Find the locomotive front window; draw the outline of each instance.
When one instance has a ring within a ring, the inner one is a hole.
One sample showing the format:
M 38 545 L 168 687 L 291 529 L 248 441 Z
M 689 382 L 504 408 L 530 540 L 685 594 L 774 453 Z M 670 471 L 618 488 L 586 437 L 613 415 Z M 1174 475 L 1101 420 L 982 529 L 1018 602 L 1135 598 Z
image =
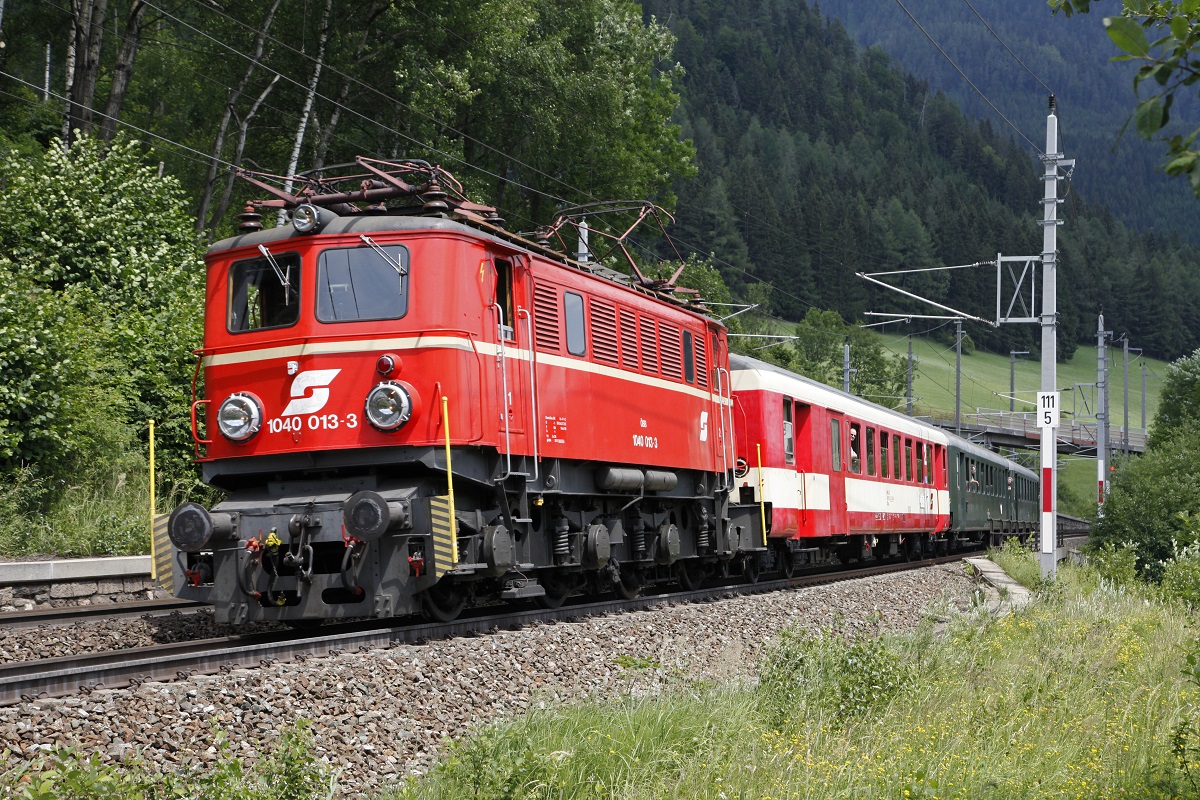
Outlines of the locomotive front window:
M 229 278 L 228 331 L 236 333 L 290 326 L 298 322 L 300 307 L 300 259 L 297 253 L 267 253 L 263 257 L 235 262 L 230 269 Z
M 320 322 L 336 322 L 401 318 L 407 311 L 408 272 L 409 256 L 407 248 L 397 245 L 330 249 L 321 252 L 318 264 L 317 317 Z

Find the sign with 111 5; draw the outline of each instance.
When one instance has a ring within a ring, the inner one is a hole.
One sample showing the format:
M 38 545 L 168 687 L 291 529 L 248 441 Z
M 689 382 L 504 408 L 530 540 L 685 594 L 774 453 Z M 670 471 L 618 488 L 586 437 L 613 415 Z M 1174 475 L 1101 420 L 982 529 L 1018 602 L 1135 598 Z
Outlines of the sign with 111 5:
M 1058 427 L 1060 419 L 1059 392 L 1037 392 L 1037 405 L 1038 427 L 1045 428 L 1054 428 Z

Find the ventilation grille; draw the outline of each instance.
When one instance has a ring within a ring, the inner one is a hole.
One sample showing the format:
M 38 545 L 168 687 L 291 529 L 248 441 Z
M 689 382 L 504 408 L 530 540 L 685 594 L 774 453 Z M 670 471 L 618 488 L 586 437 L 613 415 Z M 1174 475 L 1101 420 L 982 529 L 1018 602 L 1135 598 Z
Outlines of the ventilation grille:
M 640 324 L 641 363 L 643 371 L 650 373 L 655 373 L 659 372 L 657 341 L 657 334 L 654 320 L 641 317 Z
M 678 379 L 683 377 L 682 368 L 680 330 L 674 326 L 662 321 L 659 326 L 662 367 L 662 375 Z
M 695 355 L 696 383 L 701 388 L 707 388 L 709 383 L 705 336 L 699 336 L 695 338 Z
M 558 294 L 556 289 L 551 286 L 537 285 L 535 289 L 534 307 L 535 315 L 535 336 L 538 349 L 550 351 L 560 351 L 560 322 L 557 298 Z
M 613 364 L 618 364 L 618 350 L 616 324 L 616 310 L 614 306 L 608 303 L 592 299 L 590 303 L 593 357 L 597 361 Z
M 621 363 L 623 367 L 629 370 L 638 370 L 638 365 L 636 317 L 632 312 L 622 309 L 620 313 L 620 333 Z

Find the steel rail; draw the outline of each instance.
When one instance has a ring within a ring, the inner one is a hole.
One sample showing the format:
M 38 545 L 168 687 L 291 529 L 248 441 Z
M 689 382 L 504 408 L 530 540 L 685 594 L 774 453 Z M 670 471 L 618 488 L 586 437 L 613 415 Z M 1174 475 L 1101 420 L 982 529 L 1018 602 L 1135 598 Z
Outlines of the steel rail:
M 551 610 L 505 607 L 500 614 L 495 606 L 473 609 L 474 613 L 448 623 L 412 623 L 412 618 L 373 619 L 322 627 L 316 635 L 289 630 L 94 653 L 43 660 L 0 664 L 0 706 L 87 693 L 100 689 L 121 689 L 152 681 L 169 681 L 284 661 L 298 661 L 355 651 L 364 651 L 535 625 L 650 609 L 666 605 L 708 602 L 715 600 L 856 579 L 959 561 L 962 554 L 919 561 L 901 562 L 745 584 L 718 585 L 694 590 L 644 596 L 633 599 L 588 600 Z
M 0 612 L 0 631 L 38 627 L 43 625 L 62 624 L 83 620 L 106 618 L 121 618 L 149 616 L 162 616 L 181 611 L 194 611 L 208 606 L 198 601 L 168 598 L 156 600 L 143 600 L 109 604 L 52 608 L 40 608 L 27 611 Z

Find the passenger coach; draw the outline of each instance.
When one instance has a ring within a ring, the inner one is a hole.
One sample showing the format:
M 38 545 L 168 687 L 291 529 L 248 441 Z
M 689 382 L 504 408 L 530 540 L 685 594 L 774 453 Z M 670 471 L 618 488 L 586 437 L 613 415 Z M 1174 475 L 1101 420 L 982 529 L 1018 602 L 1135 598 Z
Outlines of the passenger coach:
M 842 561 L 899 555 L 916 557 L 931 550 L 950 527 L 950 505 L 947 465 L 948 435 L 940 430 L 767 363 L 731 354 L 735 438 L 737 446 L 736 474 L 740 503 L 760 502 L 769 505 L 769 537 L 788 541 L 782 553 L 794 563 L 813 563 L 837 555 Z

